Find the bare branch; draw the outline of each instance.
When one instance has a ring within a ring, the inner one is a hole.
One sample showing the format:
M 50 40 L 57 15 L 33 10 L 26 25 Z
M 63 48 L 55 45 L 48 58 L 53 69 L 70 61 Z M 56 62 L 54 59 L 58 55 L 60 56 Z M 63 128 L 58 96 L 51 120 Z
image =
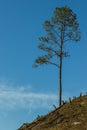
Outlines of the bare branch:
M 57 67 L 58 69 L 59 67 L 59 65 L 53 62 L 49 61 L 47 61 L 48 63 Z
M 53 28 L 52 29 L 56 35 L 60 38 L 60 36 L 58 32 Z
M 64 43 L 68 41 L 71 41 L 70 37 L 69 39 L 66 39 L 65 38 Z

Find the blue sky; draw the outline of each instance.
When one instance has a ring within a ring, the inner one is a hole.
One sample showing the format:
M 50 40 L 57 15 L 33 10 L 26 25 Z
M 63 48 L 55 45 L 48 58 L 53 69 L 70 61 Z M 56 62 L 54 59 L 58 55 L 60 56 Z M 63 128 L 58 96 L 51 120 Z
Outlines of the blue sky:
M 82 91 L 83 93 L 87 92 L 87 35 L 87 16 L 86 11 L 87 13 L 87 6 L 86 8 L 87 2 L 80 0 L 79 1 L 73 0 L 45 0 L 0 0 L 0 130 L 15 130 L 22 125 L 22 123 L 30 122 L 35 119 L 38 115 L 42 115 L 47 113 L 53 109 L 53 104 L 58 105 L 57 97 L 58 99 L 58 70 L 50 65 L 40 67 L 36 69 L 31 68 L 34 61 L 41 52 L 36 48 L 39 42 L 38 38 L 44 35 L 44 31 L 42 25 L 44 21 L 51 18 L 53 14 L 53 10 L 58 6 L 62 6 L 66 5 L 72 8 L 77 15 L 78 21 L 80 25 L 80 28 L 82 35 L 81 41 L 78 43 L 71 43 L 68 49 L 71 56 L 63 61 L 63 100 L 67 100 L 69 96 L 73 97 L 74 96 L 78 96 Z

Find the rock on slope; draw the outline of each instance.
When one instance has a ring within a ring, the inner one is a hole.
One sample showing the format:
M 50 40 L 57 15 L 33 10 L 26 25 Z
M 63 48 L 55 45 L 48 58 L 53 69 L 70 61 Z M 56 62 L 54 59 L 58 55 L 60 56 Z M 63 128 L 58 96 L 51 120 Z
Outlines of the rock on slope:
M 38 118 L 31 123 L 24 124 L 17 130 L 87 130 L 87 96 L 85 96 L 87 95 L 83 96 L 73 99 L 72 101 L 65 104 L 53 111 L 46 115 L 42 117 Z

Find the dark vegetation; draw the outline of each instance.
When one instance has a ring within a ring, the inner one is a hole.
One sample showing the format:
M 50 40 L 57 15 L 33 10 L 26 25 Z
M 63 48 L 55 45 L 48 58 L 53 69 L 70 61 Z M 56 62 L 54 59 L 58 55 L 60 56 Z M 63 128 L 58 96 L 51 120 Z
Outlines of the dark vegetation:
M 82 96 L 80 93 L 80 96 L 78 98 L 74 97 L 75 98 L 68 101 L 68 102 L 64 104 L 57 108 L 53 111 L 44 116 L 39 116 L 31 123 L 27 123 L 22 125 L 18 130 L 87 130 L 87 95 Z

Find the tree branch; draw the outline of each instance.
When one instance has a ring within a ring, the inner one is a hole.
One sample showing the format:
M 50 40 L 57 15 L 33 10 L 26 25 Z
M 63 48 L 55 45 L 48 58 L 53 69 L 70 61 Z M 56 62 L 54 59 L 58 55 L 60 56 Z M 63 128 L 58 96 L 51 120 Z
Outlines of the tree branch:
M 55 65 L 58 69 L 59 67 L 59 65 L 53 62 L 49 61 L 46 62 L 52 65 Z

